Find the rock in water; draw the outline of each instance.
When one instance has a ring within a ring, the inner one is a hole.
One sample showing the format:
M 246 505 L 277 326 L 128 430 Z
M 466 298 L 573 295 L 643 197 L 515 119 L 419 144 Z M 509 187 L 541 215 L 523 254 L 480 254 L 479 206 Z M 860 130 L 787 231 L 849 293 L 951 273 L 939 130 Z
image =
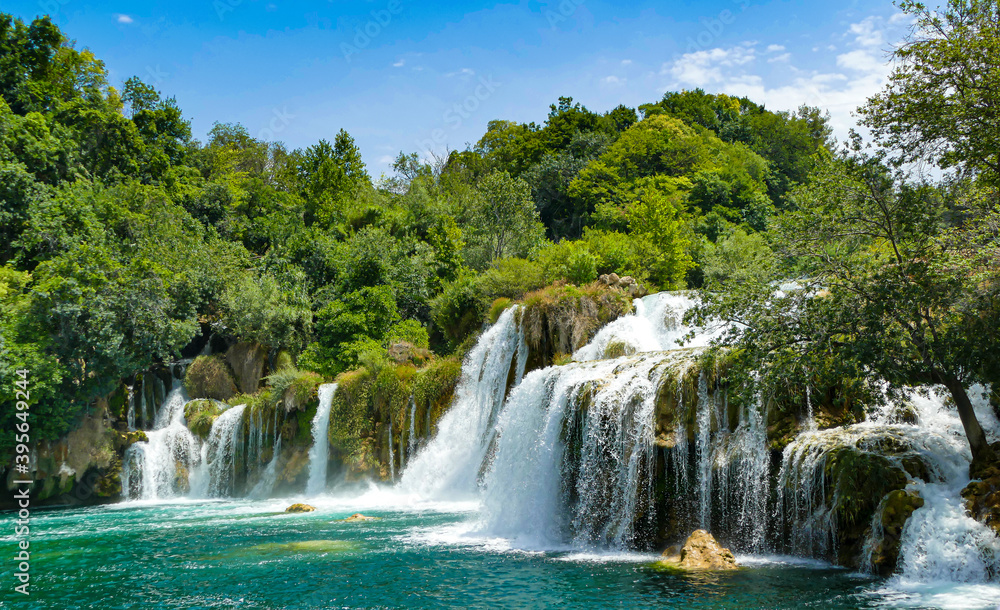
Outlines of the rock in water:
M 301 513 L 312 512 L 316 510 L 313 506 L 301 503 L 297 503 L 290 506 L 284 511 L 287 513 Z
M 704 530 L 696 530 L 689 536 L 684 545 L 679 551 L 676 546 L 671 547 L 664 551 L 662 563 L 686 570 L 730 570 L 738 568 L 735 558 L 730 550 L 720 546 L 713 536 Z
M 359 513 L 356 513 L 347 518 L 346 518 L 341 521 L 346 522 L 350 522 L 371 521 L 376 520 L 379 518 L 367 516 Z

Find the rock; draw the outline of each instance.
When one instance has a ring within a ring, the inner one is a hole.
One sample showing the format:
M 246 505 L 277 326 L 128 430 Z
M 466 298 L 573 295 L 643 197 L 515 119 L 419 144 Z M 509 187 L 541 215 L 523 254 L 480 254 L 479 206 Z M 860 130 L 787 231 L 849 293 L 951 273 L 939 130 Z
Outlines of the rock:
M 286 508 L 285 513 L 303 513 L 312 512 L 316 510 L 313 506 L 301 503 L 296 503 Z
M 883 503 L 883 511 L 880 518 L 882 529 L 882 537 L 872 550 L 871 559 L 871 567 L 874 572 L 884 576 L 888 576 L 895 572 L 897 566 L 903 527 L 914 511 L 924 505 L 924 500 L 915 492 L 902 489 L 890 492 L 886 497 Z
M 720 546 L 713 536 L 704 530 L 696 530 L 688 538 L 683 547 L 678 552 L 678 547 L 673 546 L 664 551 L 661 563 L 685 570 L 732 570 L 738 568 L 735 558 L 730 550 Z
M 388 354 L 391 359 L 399 364 L 410 362 L 422 363 L 430 358 L 430 351 L 426 349 L 417 347 L 412 343 L 404 341 L 400 341 L 391 345 L 388 350 Z
M 345 522 L 353 522 L 372 521 L 379 519 L 375 517 L 366 516 L 360 513 L 356 513 L 340 521 Z
M 225 357 L 235 376 L 240 393 L 248 394 L 255 394 L 259 388 L 267 358 L 267 351 L 262 345 L 244 342 L 233 345 L 226 353 Z
M 234 382 L 228 365 L 221 356 L 198 356 L 188 368 L 184 380 L 185 387 L 189 395 L 194 398 L 205 398 L 223 401 L 229 399 L 238 391 Z
M 1000 462 L 995 462 L 991 465 L 981 466 L 975 469 L 974 475 L 979 480 L 974 480 L 967 485 L 960 494 L 966 501 L 966 507 L 972 517 L 989 527 L 1000 536 Z M 993 450 L 1000 454 L 1000 447 L 996 443 Z
M 608 274 L 608 285 L 612 286 L 616 286 L 620 284 L 620 277 L 616 273 Z
M 389 346 L 388 353 L 391 359 L 398 363 L 403 363 L 412 359 L 413 357 L 415 347 L 412 343 L 404 341 L 400 341 Z

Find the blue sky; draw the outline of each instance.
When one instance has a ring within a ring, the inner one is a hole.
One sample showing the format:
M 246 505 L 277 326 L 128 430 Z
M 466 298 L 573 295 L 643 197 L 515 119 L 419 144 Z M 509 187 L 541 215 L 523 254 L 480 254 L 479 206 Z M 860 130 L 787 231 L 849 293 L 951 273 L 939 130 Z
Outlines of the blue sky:
M 828 109 L 837 134 L 842 138 L 853 124 L 852 110 L 883 86 L 888 72 L 887 55 L 906 32 L 908 22 L 889 1 L 827 3 L 785 0 L 723 0 L 712 2 L 608 2 L 593 0 L 452 3 L 408 0 L 286 2 L 279 0 L 181 0 L 134 3 L 73 0 L 5 1 L 2 10 L 26 19 L 49 13 L 66 33 L 105 61 L 115 87 L 134 74 L 176 99 L 201 139 L 215 121 L 243 123 L 253 135 L 299 148 L 333 136 L 343 127 L 357 139 L 373 177 L 386 171 L 396 153 L 458 150 L 479 139 L 490 119 L 543 122 L 549 105 L 565 94 L 596 111 L 659 100 L 665 91 L 696 88 L 748 96 L 772 109 L 792 109 L 804 103 Z

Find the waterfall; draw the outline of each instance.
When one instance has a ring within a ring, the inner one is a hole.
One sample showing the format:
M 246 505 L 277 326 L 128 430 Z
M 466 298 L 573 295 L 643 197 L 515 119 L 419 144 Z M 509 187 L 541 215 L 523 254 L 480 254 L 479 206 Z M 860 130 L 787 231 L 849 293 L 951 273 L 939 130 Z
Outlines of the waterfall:
M 128 404 L 126 420 L 127 418 L 127 428 L 130 432 L 136 430 L 135 413 L 135 406 L 134 385 L 129 385 L 127 388 L 127 398 Z
M 406 455 L 407 465 L 413 457 L 417 447 L 416 430 L 416 426 L 415 422 L 416 418 L 416 404 L 415 397 L 411 393 L 409 404 L 409 420 L 408 443 Z
M 311 427 L 313 442 L 309 452 L 309 472 L 306 490 L 308 495 L 313 496 L 321 494 L 326 489 L 327 470 L 329 455 L 329 432 L 330 416 L 333 398 L 337 388 L 337 384 L 322 384 L 318 389 L 319 405 Z
M 390 478 L 390 482 L 395 482 L 395 454 L 393 442 L 393 438 L 394 418 L 392 412 L 390 412 L 390 417 L 388 435 L 389 462 Z
M 220 414 L 213 423 L 209 436 L 201 448 L 200 468 L 192 474 L 191 487 L 194 497 L 225 497 L 231 495 L 234 486 L 237 461 L 236 457 L 240 446 L 239 435 L 246 404 L 229 408 Z
M 574 359 L 578 361 L 604 359 L 607 348 L 613 343 L 624 344 L 627 353 L 641 353 L 670 350 L 685 347 L 705 347 L 724 332 L 726 327 L 720 323 L 708 328 L 697 328 L 683 324 L 684 314 L 697 303 L 693 296 L 683 292 L 661 292 L 634 301 L 635 311 L 632 315 L 622 317 L 608 324 L 599 331 L 591 342 L 574 353 Z M 690 339 L 685 338 L 692 331 L 696 335 Z
M 957 411 L 946 404 L 946 395 L 934 388 L 910 390 L 906 400 L 916 413 L 916 423 L 900 423 L 888 414 L 888 409 L 873 410 L 864 422 L 841 428 L 804 431 L 785 449 L 778 482 L 779 501 L 775 516 L 791 529 L 791 549 L 798 554 L 823 557 L 834 553 L 837 534 L 835 512 L 840 498 L 836 489 L 830 499 L 824 494 L 831 484 L 826 478 L 828 464 L 838 451 L 848 448 L 864 455 L 877 456 L 904 470 L 914 457 L 927 466 L 929 481 L 911 477 L 905 489 L 920 496 L 925 504 L 913 511 L 902 531 L 896 581 L 900 583 L 981 582 L 1000 572 L 1000 540 L 985 526 L 967 515 L 960 492 L 969 482 L 968 471 L 971 455 Z M 991 442 L 1000 438 L 1000 424 L 981 395 L 976 402 L 977 415 Z M 870 567 L 873 550 L 883 535 L 880 519 L 881 511 L 876 510 L 863 551 L 863 567 Z M 889 451 L 882 450 L 884 446 L 895 447 Z M 973 394 L 983 394 L 980 387 Z
M 269 497 L 273 491 L 277 481 L 278 471 L 278 465 L 281 449 L 281 441 L 280 436 L 275 440 L 273 448 L 273 456 L 263 471 L 257 483 L 251 491 L 249 497 L 255 499 L 263 499 Z
M 466 496 L 477 493 L 480 472 L 493 441 L 497 419 L 507 393 L 507 383 L 513 366 L 515 385 L 521 382 L 526 364 L 528 353 L 523 331 L 519 329 L 515 319 L 519 307 L 512 307 L 504 312 L 493 326 L 485 332 L 465 359 L 452 406 L 439 422 L 439 432 L 402 472 L 401 485 L 403 489 L 427 497 L 459 495 Z
M 142 380 L 140 388 L 140 410 L 142 414 L 142 424 L 144 428 L 148 428 L 152 421 L 152 419 L 149 414 L 146 393 L 146 377 L 147 373 L 142 374 Z
M 171 389 L 158 413 L 153 430 L 147 432 L 148 442 L 136 442 L 127 449 L 123 458 L 122 477 L 122 494 L 124 498 L 149 500 L 173 497 L 186 492 L 188 469 L 199 460 L 198 443 L 184 423 L 184 407 L 188 397 L 180 380 L 174 379 Z M 140 393 L 143 403 L 143 412 L 146 412 L 144 391 Z

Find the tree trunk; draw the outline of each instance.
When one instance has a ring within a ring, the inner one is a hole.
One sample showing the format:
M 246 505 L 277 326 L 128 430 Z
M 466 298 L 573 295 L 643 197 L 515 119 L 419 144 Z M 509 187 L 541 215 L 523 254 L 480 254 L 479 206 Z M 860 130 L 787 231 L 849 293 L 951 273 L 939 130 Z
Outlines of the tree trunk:
M 951 394 L 956 404 L 971 450 L 974 462 L 992 458 L 992 451 L 987 441 L 985 434 L 978 421 L 972 404 L 965 387 L 958 379 L 950 375 L 941 375 L 942 382 Z

